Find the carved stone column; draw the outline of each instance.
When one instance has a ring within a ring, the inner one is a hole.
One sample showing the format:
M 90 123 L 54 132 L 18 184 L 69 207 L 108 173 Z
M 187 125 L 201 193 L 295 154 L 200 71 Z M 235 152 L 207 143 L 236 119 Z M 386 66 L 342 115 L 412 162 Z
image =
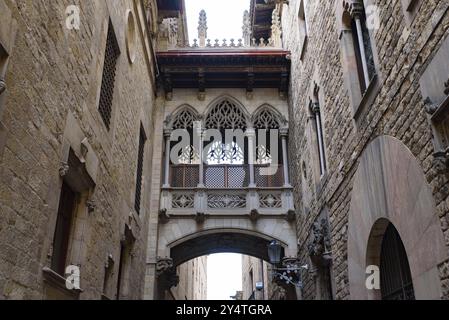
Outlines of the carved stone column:
M 284 176 L 284 186 L 286 187 L 290 187 L 289 167 L 288 158 L 288 145 L 287 141 L 288 133 L 289 132 L 288 128 L 282 128 L 280 131 L 282 143 L 283 164 Z
M 369 71 L 367 61 L 366 52 L 364 44 L 365 42 L 363 37 L 362 18 L 364 10 L 363 3 L 358 1 L 359 0 L 354 0 L 349 7 L 350 13 L 353 19 L 355 20 L 356 24 L 358 40 L 362 63 L 365 83 L 366 87 L 368 88 L 370 81 Z
M 170 183 L 169 179 L 170 175 L 170 162 L 171 136 L 172 130 L 167 128 L 168 129 L 164 129 L 165 149 L 165 155 L 164 164 L 165 162 L 164 169 L 164 184 L 163 188 L 170 188 Z

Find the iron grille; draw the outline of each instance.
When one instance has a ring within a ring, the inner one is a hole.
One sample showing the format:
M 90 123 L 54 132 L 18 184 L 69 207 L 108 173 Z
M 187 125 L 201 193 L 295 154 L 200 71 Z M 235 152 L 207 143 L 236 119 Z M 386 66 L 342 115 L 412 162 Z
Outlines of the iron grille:
M 281 165 L 275 167 L 274 172 L 270 172 L 270 165 L 255 165 L 255 181 L 257 186 L 263 188 L 272 188 L 281 187 L 284 185 L 284 181 L 283 166 Z M 267 173 L 274 173 L 272 174 L 265 174 Z
M 204 173 L 205 184 L 207 188 L 214 188 L 237 189 L 247 187 L 249 184 L 249 167 L 246 165 L 208 165 L 210 166 L 205 166 L 204 170 L 205 174 Z
M 135 209 L 138 214 L 140 213 L 141 205 L 142 180 L 143 174 L 144 149 L 145 147 L 146 139 L 147 139 L 144 131 L 142 127 L 140 128 L 139 147 L 138 154 L 137 171 L 136 184 L 135 205 Z
M 100 96 L 99 109 L 100 114 L 108 130 L 110 129 L 111 118 L 112 114 L 112 106 L 114 87 L 115 83 L 116 69 L 117 60 L 120 53 L 118 44 L 111 20 L 109 22 L 107 40 L 105 52 L 105 56 L 103 70 L 101 90 Z
M 404 246 L 397 231 L 391 223 L 387 229 L 382 242 L 381 261 L 380 271 L 381 275 L 381 292 L 383 300 L 415 300 L 413 284 L 408 260 Z
M 196 188 L 199 183 L 199 165 L 172 165 L 170 172 L 171 177 L 170 180 L 171 181 L 170 185 L 175 188 Z

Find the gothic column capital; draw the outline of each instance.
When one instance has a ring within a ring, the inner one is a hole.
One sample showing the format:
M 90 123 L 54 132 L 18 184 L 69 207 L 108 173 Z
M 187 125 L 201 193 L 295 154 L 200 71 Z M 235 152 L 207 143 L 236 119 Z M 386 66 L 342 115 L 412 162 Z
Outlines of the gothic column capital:
M 163 132 L 164 133 L 164 137 L 167 139 L 169 139 L 170 138 L 173 131 L 172 129 L 166 128 L 165 128 Z
M 288 137 L 289 132 L 289 128 L 287 127 L 283 127 L 285 128 L 281 128 L 279 132 L 280 132 L 281 137 L 284 138 Z

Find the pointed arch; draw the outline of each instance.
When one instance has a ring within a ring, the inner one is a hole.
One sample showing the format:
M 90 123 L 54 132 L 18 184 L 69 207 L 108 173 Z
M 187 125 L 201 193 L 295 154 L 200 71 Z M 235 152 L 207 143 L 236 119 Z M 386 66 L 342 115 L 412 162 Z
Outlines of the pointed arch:
M 228 95 L 223 95 L 210 103 L 205 114 L 204 121 L 204 125 L 206 129 L 246 129 L 248 126 L 250 118 L 249 114 L 241 102 L 234 98 Z
M 185 104 L 177 108 L 172 114 L 168 116 L 165 122 L 167 128 L 174 129 L 193 129 L 195 121 L 199 121 L 201 117 L 199 115 L 197 111 L 191 105 Z
M 254 113 L 251 120 L 252 125 L 256 129 L 280 129 L 287 126 L 288 122 L 283 115 L 272 106 L 268 104 L 264 104 L 257 108 L 257 109 Z

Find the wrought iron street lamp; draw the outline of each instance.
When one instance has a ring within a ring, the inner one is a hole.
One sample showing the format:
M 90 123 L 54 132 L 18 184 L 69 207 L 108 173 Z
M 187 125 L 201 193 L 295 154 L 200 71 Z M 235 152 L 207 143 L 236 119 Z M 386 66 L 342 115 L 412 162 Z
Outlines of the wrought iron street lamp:
M 302 272 L 309 269 L 309 265 L 301 265 L 300 261 L 296 258 L 284 258 L 281 262 L 282 246 L 278 241 L 274 240 L 268 245 L 268 254 L 270 262 L 273 266 L 271 270 L 273 277 L 285 282 L 288 285 L 293 285 L 302 289 L 303 285 L 302 276 Z

